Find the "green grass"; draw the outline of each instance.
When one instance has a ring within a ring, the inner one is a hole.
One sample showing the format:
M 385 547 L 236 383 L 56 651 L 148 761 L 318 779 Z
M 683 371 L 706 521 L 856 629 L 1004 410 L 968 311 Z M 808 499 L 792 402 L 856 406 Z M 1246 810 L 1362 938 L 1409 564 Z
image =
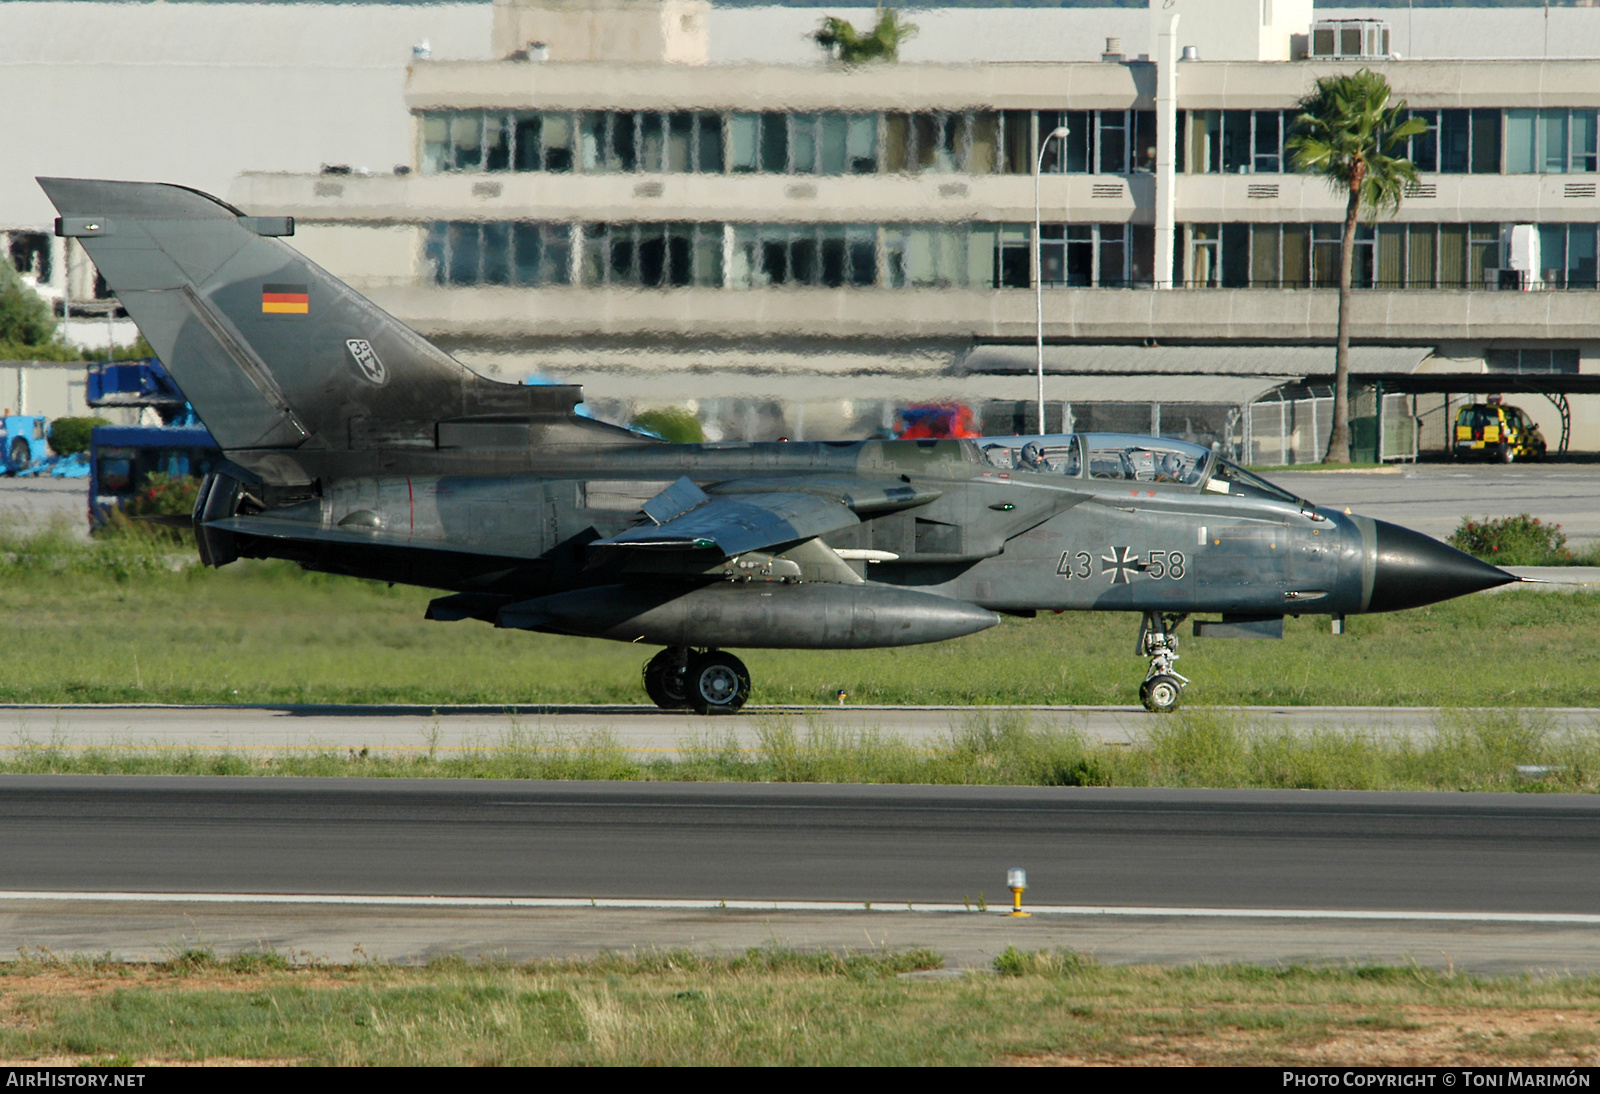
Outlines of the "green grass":
M 1200 708 L 1150 720 L 1141 738 L 1125 745 L 1093 742 L 1074 730 L 1035 727 L 1024 712 L 973 712 L 939 742 L 917 746 L 875 729 L 839 729 L 819 715 L 806 718 L 766 717 L 757 721 L 753 748 L 710 731 L 682 743 L 677 757 L 642 758 L 604 731 L 573 738 L 517 728 L 498 741 L 446 754 L 281 750 L 271 754 L 142 747 L 76 749 L 50 743 L 23 743 L 0 750 L 0 771 L 21 774 L 77 774 L 471 778 L 642 781 L 705 781 L 1034 786 L 1224 787 L 1303 789 L 1585 792 L 1600 791 L 1600 726 L 1557 729 L 1536 710 L 1445 711 L 1429 734 L 1388 737 L 1331 729 L 1302 732 L 1262 727 L 1247 715 Z M 1547 769 L 1534 778 L 1517 772 L 1519 764 Z
M 0 577 L 8 598 L 6 671 L 0 675 L 0 703 L 84 702 L 516 704 L 641 702 L 640 668 L 654 650 L 604 641 L 498 630 L 478 622 L 430 623 L 422 618 L 430 591 L 309 574 L 283 563 L 236 563 L 221 570 L 171 569 L 186 557 L 158 540 L 116 539 L 84 545 L 46 538 L 0 542 Z M 1350 618 L 1345 636 L 1331 636 L 1325 616 L 1287 620 L 1283 642 L 1184 638 L 1179 669 L 1195 681 L 1184 701 L 1200 705 L 1600 706 L 1600 680 L 1592 671 L 1600 625 L 1600 594 L 1515 592 L 1469 597 L 1407 612 Z M 1144 663 L 1130 653 L 1138 619 L 1125 613 L 1069 613 L 1016 620 L 961 640 L 925 646 L 861 651 L 739 651 L 753 673 L 755 703 L 830 705 L 841 688 L 853 703 L 986 704 L 1125 704 L 1134 702 Z
M 677 950 L 511 965 L 444 959 L 423 968 L 295 966 L 269 954 L 223 961 L 198 950 L 152 966 L 30 956 L 0 968 L 0 1054 L 7 1060 L 130 1065 L 189 1061 L 394 1065 L 595 1064 L 829 1065 L 982 1064 L 1022 1061 L 1279 1065 L 1317 1063 L 1569 1065 L 1593 1060 L 1600 1041 L 1600 981 L 1593 977 L 1485 978 L 1404 966 L 1105 966 L 1072 951 L 1003 951 L 994 974 L 927 980 L 900 975 L 944 963 L 936 952 L 813 953 L 774 948 L 724 956 Z

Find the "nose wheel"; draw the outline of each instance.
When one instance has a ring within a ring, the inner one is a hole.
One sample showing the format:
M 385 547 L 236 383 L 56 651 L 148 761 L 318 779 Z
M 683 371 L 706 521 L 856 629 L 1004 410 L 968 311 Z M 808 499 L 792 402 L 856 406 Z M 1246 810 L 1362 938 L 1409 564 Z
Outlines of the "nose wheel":
M 1175 671 L 1174 663 L 1179 659 L 1177 628 L 1187 615 L 1145 612 L 1135 653 L 1149 659 L 1147 675 L 1140 688 L 1141 703 L 1150 712 L 1167 713 L 1176 709 L 1190 680 Z

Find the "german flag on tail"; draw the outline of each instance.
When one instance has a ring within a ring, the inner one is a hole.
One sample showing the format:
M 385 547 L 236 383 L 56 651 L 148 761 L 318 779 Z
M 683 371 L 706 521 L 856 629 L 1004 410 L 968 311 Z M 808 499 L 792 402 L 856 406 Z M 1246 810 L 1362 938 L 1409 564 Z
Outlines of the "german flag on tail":
M 296 314 L 303 315 L 309 313 L 309 302 L 308 287 L 303 284 L 265 284 L 263 287 L 261 309 L 263 314 Z

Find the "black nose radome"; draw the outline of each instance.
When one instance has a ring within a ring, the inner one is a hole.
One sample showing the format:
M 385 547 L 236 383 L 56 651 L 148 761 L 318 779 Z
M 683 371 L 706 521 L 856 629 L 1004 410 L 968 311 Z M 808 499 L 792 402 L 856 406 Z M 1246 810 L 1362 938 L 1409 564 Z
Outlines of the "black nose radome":
M 1374 612 L 1401 610 L 1441 601 L 1517 581 L 1516 576 L 1426 535 L 1384 521 L 1375 521 L 1375 570 L 1373 588 L 1368 610 Z

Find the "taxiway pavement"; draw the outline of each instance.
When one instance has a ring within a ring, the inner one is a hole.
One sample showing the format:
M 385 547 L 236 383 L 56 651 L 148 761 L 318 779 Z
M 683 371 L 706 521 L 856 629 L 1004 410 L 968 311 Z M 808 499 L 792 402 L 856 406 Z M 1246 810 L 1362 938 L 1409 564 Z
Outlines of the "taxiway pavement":
M 820 706 L 814 707 L 748 706 L 737 715 L 709 718 L 642 705 L 586 706 L 230 706 L 0 705 L 0 754 L 38 748 L 146 752 L 170 750 L 237 753 L 257 756 L 319 752 L 450 756 L 501 749 L 563 749 L 591 742 L 612 743 L 642 757 L 674 757 L 688 750 L 722 748 L 730 738 L 738 749 L 758 748 L 762 731 L 787 724 L 803 737 L 813 727 L 892 736 L 913 746 L 939 746 L 976 724 L 1019 717 L 1035 728 L 1070 729 L 1096 742 L 1138 744 L 1158 718 L 1137 706 L 963 707 Z M 1423 738 L 1445 721 L 1471 716 L 1471 712 L 1418 708 L 1358 707 L 1210 707 L 1245 728 L 1356 732 L 1378 738 Z M 1529 708 L 1524 716 L 1557 732 L 1600 730 L 1600 708 Z

